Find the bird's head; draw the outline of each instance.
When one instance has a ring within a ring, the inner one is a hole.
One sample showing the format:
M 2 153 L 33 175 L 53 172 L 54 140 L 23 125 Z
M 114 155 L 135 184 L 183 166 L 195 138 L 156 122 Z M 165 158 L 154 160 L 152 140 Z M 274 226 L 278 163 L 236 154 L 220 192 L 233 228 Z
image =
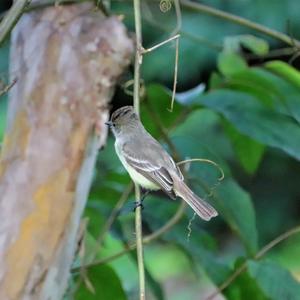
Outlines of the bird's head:
M 138 124 L 140 123 L 139 118 L 135 112 L 133 106 L 123 106 L 112 113 L 110 120 L 110 121 L 106 122 L 105 124 L 109 126 L 110 130 L 111 129 L 115 136 L 119 135 L 121 133 L 127 133 Z

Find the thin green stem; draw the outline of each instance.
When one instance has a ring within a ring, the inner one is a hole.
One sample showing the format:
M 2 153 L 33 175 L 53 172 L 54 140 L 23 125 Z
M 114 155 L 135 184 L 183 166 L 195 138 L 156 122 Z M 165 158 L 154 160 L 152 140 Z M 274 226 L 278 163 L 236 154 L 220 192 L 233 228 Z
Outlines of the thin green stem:
M 136 44 L 135 64 L 134 71 L 134 107 L 137 114 L 139 115 L 140 107 L 140 69 L 142 62 L 142 36 L 141 13 L 140 0 L 134 0 L 134 12 L 135 22 Z M 136 241 L 137 257 L 139 277 L 139 296 L 140 300 L 145 300 L 145 275 L 144 264 L 143 251 L 143 247 L 142 220 L 142 210 L 141 206 L 137 206 L 135 213 L 135 225 Z M 140 187 L 135 183 L 135 188 L 136 202 L 139 203 L 141 198 Z
M 182 17 L 180 5 L 179 0 L 174 0 L 175 9 L 176 17 L 176 28 L 173 30 L 171 35 L 178 34 L 180 32 L 182 25 Z
M 135 62 L 134 69 L 134 107 L 137 114 L 139 115 L 140 107 L 140 67 L 142 63 L 142 36 L 141 21 L 140 4 L 140 0 L 134 0 L 134 14 L 135 22 L 136 44 Z
M 190 1 L 191 0 L 180 0 L 180 4 L 184 7 L 203 13 L 223 19 L 224 19 L 237 24 L 257 31 L 264 34 L 281 41 L 289 45 L 294 46 L 300 47 L 300 41 L 293 39 L 289 36 L 285 34 L 275 30 L 269 28 L 257 23 L 235 15 L 216 9 L 206 5 Z
M 139 292 L 140 300 L 144 300 L 145 298 L 145 278 L 144 261 L 143 244 L 142 223 L 142 208 L 143 207 L 139 206 L 136 208 L 135 219 L 135 226 L 136 240 L 137 260 L 138 264 L 139 280 Z M 139 202 L 141 198 L 140 188 L 136 183 L 135 188 L 136 201 Z

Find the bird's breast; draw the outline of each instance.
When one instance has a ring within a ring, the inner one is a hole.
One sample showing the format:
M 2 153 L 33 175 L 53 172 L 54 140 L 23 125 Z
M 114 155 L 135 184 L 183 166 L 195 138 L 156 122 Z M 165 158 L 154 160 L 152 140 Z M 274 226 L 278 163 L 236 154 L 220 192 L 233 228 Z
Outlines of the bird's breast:
M 145 177 L 127 163 L 122 154 L 122 150 L 121 145 L 116 142 L 115 145 L 115 149 L 118 156 L 121 162 L 129 174 L 132 180 L 139 185 L 146 189 L 151 190 L 158 190 L 161 188 L 160 187 Z

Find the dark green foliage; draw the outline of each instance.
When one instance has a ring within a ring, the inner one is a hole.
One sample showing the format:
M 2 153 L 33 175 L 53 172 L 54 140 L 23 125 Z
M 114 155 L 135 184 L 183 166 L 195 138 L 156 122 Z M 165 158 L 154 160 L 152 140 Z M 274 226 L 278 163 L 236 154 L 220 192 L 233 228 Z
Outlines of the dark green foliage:
M 229 298 L 227 299 L 236 300 L 266 300 L 268 299 L 260 288 L 255 278 L 252 277 L 248 272 L 249 271 L 244 271 L 233 283 L 233 284 L 228 287 L 224 292 L 224 294 Z M 234 270 L 238 270 L 242 265 L 244 263 L 244 259 L 240 258 L 238 258 L 235 264 L 234 269 Z
M 122 287 L 121 283 L 119 279 L 114 270 L 110 267 L 106 265 L 102 265 L 100 266 L 96 266 L 89 268 L 86 274 L 89 281 L 93 288 L 89 288 L 82 282 L 78 290 L 75 295 L 75 299 L 81 300 L 116 299 L 120 300 L 127 299 Z
M 300 299 L 300 286 L 299 282 L 295 280 L 289 272 L 277 264 L 270 262 L 259 262 L 249 261 L 248 264 L 249 274 L 252 278 L 256 280 L 257 284 L 267 297 L 267 298 L 276 300 L 291 299 L 296 300 Z

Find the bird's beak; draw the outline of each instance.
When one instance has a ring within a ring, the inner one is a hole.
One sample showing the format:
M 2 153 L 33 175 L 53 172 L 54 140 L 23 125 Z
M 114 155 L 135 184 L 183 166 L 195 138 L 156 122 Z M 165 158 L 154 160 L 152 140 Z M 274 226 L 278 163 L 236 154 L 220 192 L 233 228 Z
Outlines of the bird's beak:
M 105 122 L 105 126 L 106 124 L 109 128 L 110 127 L 114 124 L 113 123 L 112 121 L 107 121 L 109 122 Z

